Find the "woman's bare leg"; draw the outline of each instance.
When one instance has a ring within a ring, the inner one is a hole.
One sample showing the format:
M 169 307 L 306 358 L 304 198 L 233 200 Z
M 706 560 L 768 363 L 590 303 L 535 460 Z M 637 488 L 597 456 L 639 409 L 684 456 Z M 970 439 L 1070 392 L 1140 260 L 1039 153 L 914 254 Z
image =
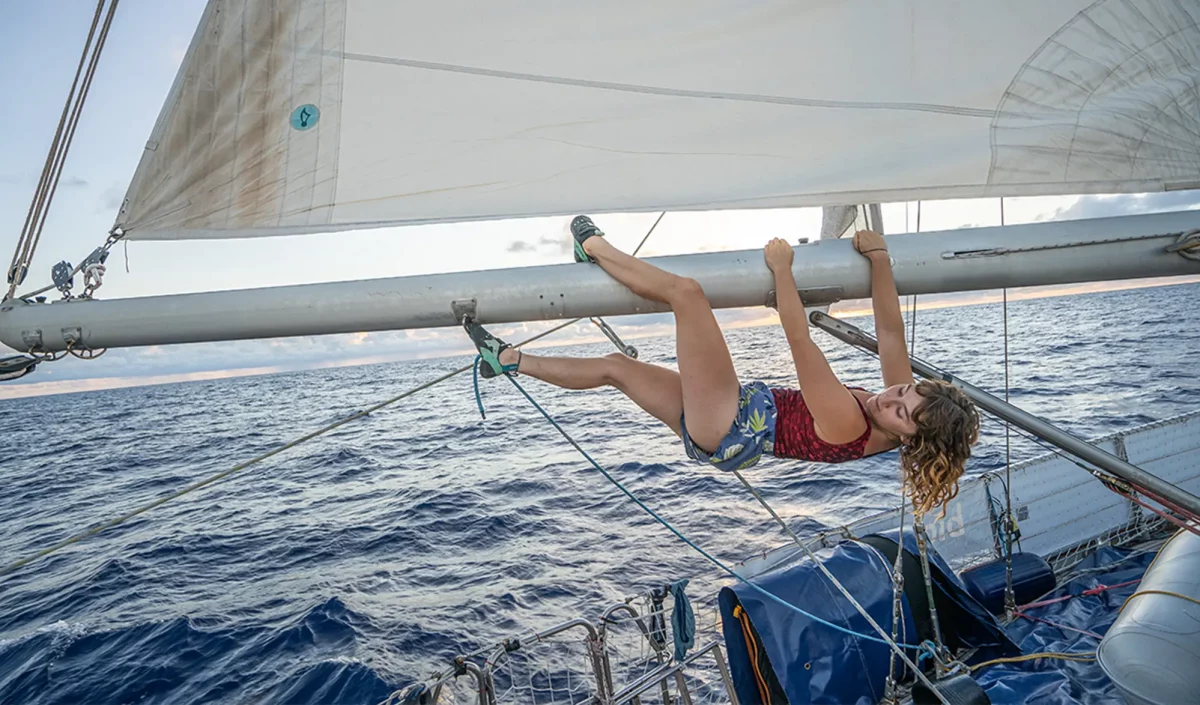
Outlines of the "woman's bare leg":
M 616 387 L 644 410 L 671 428 L 676 434 L 680 434 L 680 419 L 684 408 L 679 374 L 670 369 L 632 359 L 620 353 L 614 353 L 598 358 L 543 357 L 525 353 L 519 355 L 515 349 L 507 349 L 500 354 L 502 364 L 513 364 L 520 360 L 519 372 L 561 388 L 582 390 L 608 386 Z
M 676 320 L 677 355 L 683 408 L 689 435 L 697 446 L 710 452 L 714 451 L 728 432 L 737 414 L 740 391 L 739 381 L 727 346 L 707 298 L 698 282 L 665 271 L 620 251 L 604 238 L 593 236 L 584 241 L 583 248 L 608 274 L 640 296 L 670 305 Z

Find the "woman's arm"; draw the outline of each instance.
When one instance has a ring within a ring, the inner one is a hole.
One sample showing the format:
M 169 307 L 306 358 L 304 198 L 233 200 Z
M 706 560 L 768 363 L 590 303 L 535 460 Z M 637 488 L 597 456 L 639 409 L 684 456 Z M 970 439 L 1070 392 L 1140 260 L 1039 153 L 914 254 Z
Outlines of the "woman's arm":
M 791 267 L 795 250 L 785 241 L 776 238 L 768 244 L 765 250 L 766 261 L 774 276 L 778 311 L 794 361 L 802 395 L 814 419 L 818 435 L 829 443 L 844 443 L 852 441 L 862 435 L 866 425 L 862 413 L 852 393 L 839 381 L 822 352 L 809 336 L 807 316 L 798 293 Z
M 905 329 L 887 247 L 882 236 L 872 231 L 860 231 L 855 234 L 853 242 L 856 249 L 871 262 L 871 281 L 872 303 L 875 321 L 875 328 L 884 385 L 888 387 L 898 384 L 911 384 L 914 380 L 905 339 Z

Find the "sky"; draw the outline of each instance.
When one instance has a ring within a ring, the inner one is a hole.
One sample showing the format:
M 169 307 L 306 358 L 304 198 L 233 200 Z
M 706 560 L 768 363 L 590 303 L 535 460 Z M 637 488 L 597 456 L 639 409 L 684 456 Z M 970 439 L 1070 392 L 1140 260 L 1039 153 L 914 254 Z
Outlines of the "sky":
M 551 264 L 570 260 L 563 218 L 540 218 L 310 236 L 203 242 L 133 242 L 113 250 L 100 299 Z M 61 260 L 77 262 L 103 241 L 203 9 L 203 0 L 122 0 L 27 283 L 48 284 L 50 266 Z M 437 356 L 470 352 L 460 330 L 420 330 L 112 350 L 95 361 L 66 360 L 44 365 L 21 381 L 0 385 L 0 399 L 83 390 Z M 0 3 L 0 95 L 8 96 L 0 140 L 0 253 L 6 267 L 17 239 L 94 11 L 95 0 Z M 819 237 L 820 209 L 668 213 L 643 250 L 644 256 L 758 248 L 774 237 Z M 1005 216 L 1008 224 L 1143 212 L 1200 208 L 1200 191 L 1138 195 L 1005 199 Z M 921 231 L 1000 224 L 1000 207 L 997 198 L 920 203 Z M 596 216 L 616 245 L 633 249 L 657 215 L 651 214 Z M 613 322 L 625 338 L 671 333 L 669 316 L 625 316 Z M 887 232 L 916 232 L 917 203 L 884 204 Z M 773 320 L 765 308 L 720 312 L 724 325 L 759 325 Z M 551 344 L 602 340 L 595 328 L 583 323 L 546 341 Z M 990 299 L 995 291 L 922 299 L 924 307 Z M 1013 293 L 1018 296 L 1035 296 L 1114 287 L 1104 284 Z M 500 327 L 500 334 L 517 339 L 544 329 L 545 324 Z M 863 309 L 863 302 L 844 302 L 844 313 Z

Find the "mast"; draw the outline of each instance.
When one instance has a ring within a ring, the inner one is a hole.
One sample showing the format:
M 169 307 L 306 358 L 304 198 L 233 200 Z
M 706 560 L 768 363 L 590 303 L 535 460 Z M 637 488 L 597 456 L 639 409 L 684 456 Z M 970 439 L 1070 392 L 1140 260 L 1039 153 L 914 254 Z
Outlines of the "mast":
M 611 316 L 666 311 L 667 306 L 637 297 L 594 265 L 565 264 L 546 266 L 102 301 L 74 300 L 51 303 L 9 301 L 0 306 L 0 341 L 19 351 L 61 351 L 71 342 L 78 348 L 104 348 L 454 326 L 468 310 L 483 324 L 598 316 Z M 998 288 L 1199 274 L 1200 263 L 1167 250 L 1182 234 L 1200 227 L 1200 210 L 1169 213 L 888 236 L 898 291 L 901 295 L 959 292 Z M 700 281 L 714 308 L 765 306 L 773 301 L 772 280 L 758 249 L 649 259 L 660 268 Z M 816 305 L 869 296 L 869 265 L 846 240 L 827 240 L 797 246 L 794 272 L 806 304 Z

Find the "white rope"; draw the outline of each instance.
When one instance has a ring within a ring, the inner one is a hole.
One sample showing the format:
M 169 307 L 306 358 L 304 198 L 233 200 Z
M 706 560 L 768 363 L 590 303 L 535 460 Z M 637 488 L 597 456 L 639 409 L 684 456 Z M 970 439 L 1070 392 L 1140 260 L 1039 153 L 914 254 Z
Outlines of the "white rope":
M 1168 249 L 1175 251 L 1182 256 L 1193 261 L 1200 261 L 1200 230 L 1194 230 L 1183 234 L 1179 237 L 1175 245 Z
M 106 269 L 103 264 L 94 263 L 87 266 L 83 271 L 84 277 L 84 296 L 89 297 L 98 289 L 102 286 L 104 276 Z

